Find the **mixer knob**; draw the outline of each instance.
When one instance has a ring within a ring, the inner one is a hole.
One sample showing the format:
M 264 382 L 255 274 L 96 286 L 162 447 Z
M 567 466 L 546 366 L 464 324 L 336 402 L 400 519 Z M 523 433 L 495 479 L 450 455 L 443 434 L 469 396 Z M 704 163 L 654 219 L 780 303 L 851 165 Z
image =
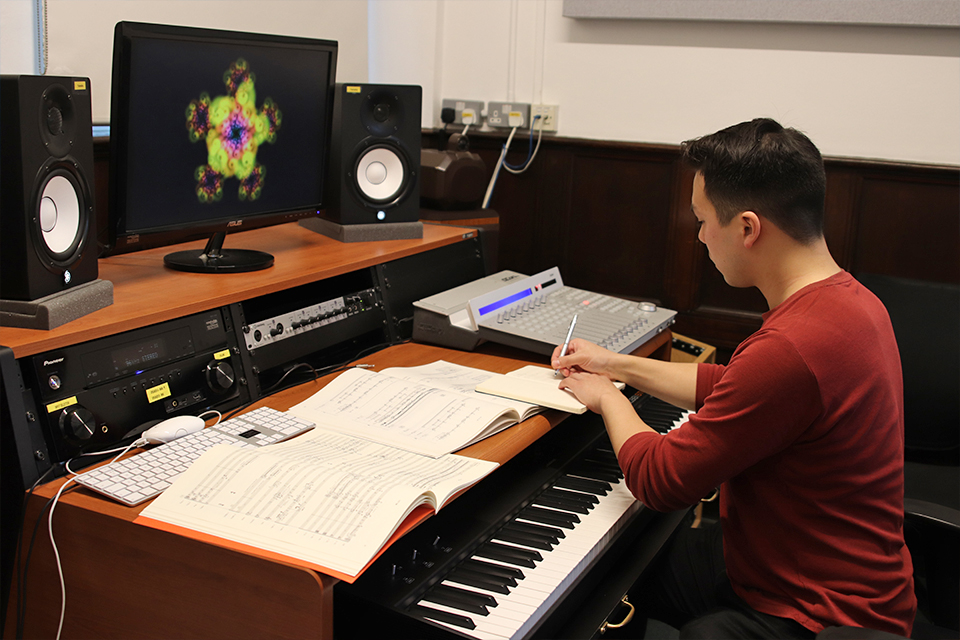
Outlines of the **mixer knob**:
M 91 412 L 82 406 L 77 405 L 64 409 L 60 416 L 59 425 L 62 432 L 65 436 L 71 439 L 83 441 L 89 440 L 95 433 L 97 428 L 95 418 Z
M 216 392 L 222 392 L 230 390 L 233 386 L 235 381 L 235 373 L 231 365 L 226 361 L 213 361 L 208 364 L 206 368 L 206 373 L 207 383 L 210 389 Z

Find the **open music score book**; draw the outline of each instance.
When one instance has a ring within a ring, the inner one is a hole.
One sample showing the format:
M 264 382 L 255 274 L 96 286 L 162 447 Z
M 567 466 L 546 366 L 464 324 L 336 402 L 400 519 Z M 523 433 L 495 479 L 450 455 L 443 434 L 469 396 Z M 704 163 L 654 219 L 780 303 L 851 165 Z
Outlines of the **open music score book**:
M 143 510 L 135 522 L 196 539 L 313 569 L 351 583 L 394 540 L 444 505 L 453 495 L 479 481 L 497 467 L 497 463 L 450 455 L 434 458 L 319 428 L 286 442 L 252 450 L 220 444 L 201 455 L 170 487 Z
M 389 368 L 377 373 L 357 368 L 348 369 L 311 397 L 289 409 L 289 413 L 314 422 L 317 426 L 387 444 L 413 452 L 436 457 L 461 449 L 521 421 L 544 409 L 533 404 L 489 396 L 474 391 L 475 385 L 495 374 L 488 371 L 438 361 L 425 366 Z
M 560 376 L 551 368 L 533 365 L 529 365 L 508 373 L 492 375 L 475 386 L 476 391 L 498 397 L 536 403 L 541 406 L 576 414 L 584 413 L 587 407 L 571 393 L 559 388 Z M 613 382 L 621 390 L 626 386 L 621 382 Z

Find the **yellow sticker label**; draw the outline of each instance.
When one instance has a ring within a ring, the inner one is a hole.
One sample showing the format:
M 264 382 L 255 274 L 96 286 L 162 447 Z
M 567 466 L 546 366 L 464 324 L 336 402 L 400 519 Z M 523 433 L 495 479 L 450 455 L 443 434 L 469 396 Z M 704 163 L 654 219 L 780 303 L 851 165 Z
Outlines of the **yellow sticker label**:
M 148 402 L 152 403 L 171 396 L 171 392 L 168 383 L 163 383 L 163 384 L 147 389 L 147 396 Z
M 86 81 L 80 80 L 74 80 L 74 91 L 86 91 L 87 87 Z
M 354 93 L 359 94 L 362 90 L 360 86 L 346 86 L 346 89 L 347 93 Z
M 222 360 L 226 359 L 230 357 L 230 353 L 229 349 L 225 349 L 214 354 L 215 360 Z
M 76 396 L 72 396 L 72 397 L 64 399 L 60 401 L 50 404 L 46 406 L 48 413 L 52 413 L 63 409 L 70 406 L 77 404 L 77 400 Z

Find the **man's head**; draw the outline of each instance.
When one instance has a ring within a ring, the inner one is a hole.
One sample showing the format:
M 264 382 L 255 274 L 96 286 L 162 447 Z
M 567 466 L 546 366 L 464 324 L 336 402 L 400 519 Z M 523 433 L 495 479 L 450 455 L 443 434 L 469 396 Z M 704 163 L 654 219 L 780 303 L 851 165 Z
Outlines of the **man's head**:
M 767 219 L 796 241 L 807 244 L 823 237 L 823 217 L 825 193 L 825 176 L 822 158 L 818 150 L 806 136 L 795 129 L 785 128 L 772 119 L 755 119 L 682 144 L 682 159 L 702 176 L 705 193 L 715 208 L 720 225 L 727 225 L 738 213 L 752 211 Z

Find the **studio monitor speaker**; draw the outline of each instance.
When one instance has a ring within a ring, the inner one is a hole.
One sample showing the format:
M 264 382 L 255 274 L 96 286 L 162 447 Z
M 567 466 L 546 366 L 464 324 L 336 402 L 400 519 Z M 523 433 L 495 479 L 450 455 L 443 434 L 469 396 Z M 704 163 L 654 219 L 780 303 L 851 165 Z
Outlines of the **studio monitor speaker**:
M 98 273 L 93 193 L 93 152 L 90 84 L 87 78 L 3 75 L 0 81 L 0 152 L 2 156 L 2 177 L 0 187 L 0 298 L 8 300 L 36 300 L 97 279 Z
M 420 163 L 422 88 L 415 85 L 383 85 L 338 83 L 335 88 L 331 153 L 326 192 L 326 217 L 342 225 L 411 222 L 419 220 L 419 175 Z

